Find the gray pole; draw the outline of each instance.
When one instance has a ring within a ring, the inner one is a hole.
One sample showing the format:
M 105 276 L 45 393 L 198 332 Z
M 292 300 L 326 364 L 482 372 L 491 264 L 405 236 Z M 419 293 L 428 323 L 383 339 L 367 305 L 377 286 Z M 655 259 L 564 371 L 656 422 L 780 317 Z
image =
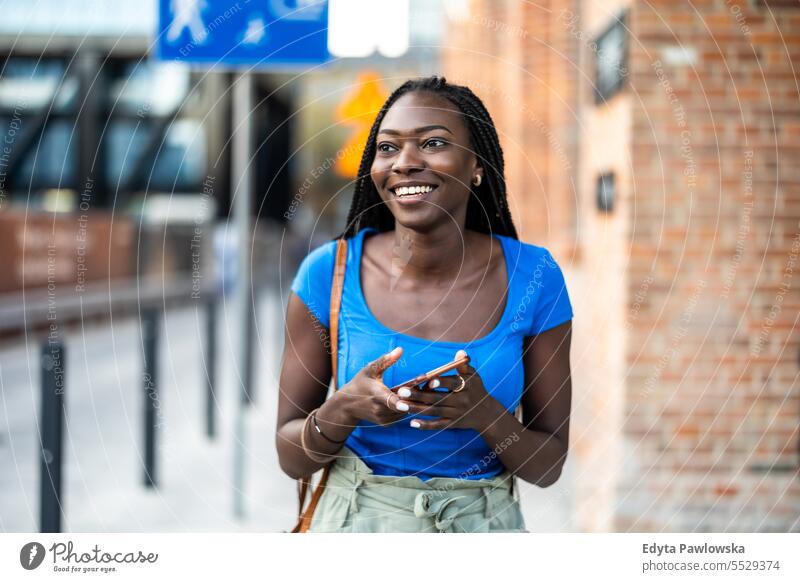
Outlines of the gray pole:
M 206 372 L 206 391 L 205 424 L 206 434 L 209 439 L 214 438 L 216 433 L 216 425 L 215 420 L 217 401 L 215 390 L 217 379 L 216 375 L 217 343 L 216 339 L 217 331 L 217 299 L 216 292 L 212 292 L 211 296 L 206 301 L 206 337 L 205 350 Z
M 156 433 L 158 421 L 157 417 L 160 407 L 157 369 L 158 343 L 160 328 L 161 313 L 159 307 L 148 307 L 142 310 L 141 327 L 143 350 L 143 375 L 144 397 L 143 417 L 144 423 L 143 444 L 144 458 L 144 485 L 150 488 L 155 487 L 157 483 L 156 475 L 157 471 L 156 466 Z
M 250 116 L 252 109 L 252 74 L 247 71 L 237 74 L 233 87 L 233 112 L 232 172 L 233 212 L 239 249 L 235 302 L 236 326 L 234 331 L 239 339 L 236 354 L 236 370 L 237 384 L 242 392 L 237 400 L 234 433 L 234 465 L 233 469 L 234 501 L 234 516 L 242 519 L 245 515 L 244 500 L 244 482 L 245 420 L 247 388 L 246 384 L 248 360 L 247 351 L 251 345 L 248 337 L 251 297 L 250 257 L 251 223 L 251 185 L 250 160 L 252 149 L 252 127 Z
M 61 533 L 61 518 L 64 510 L 62 495 L 62 464 L 63 436 L 65 416 L 64 381 L 65 351 L 61 338 L 57 337 L 43 341 L 41 349 L 42 374 L 41 379 L 41 423 L 40 432 L 41 444 L 40 467 L 40 532 L 45 533 Z

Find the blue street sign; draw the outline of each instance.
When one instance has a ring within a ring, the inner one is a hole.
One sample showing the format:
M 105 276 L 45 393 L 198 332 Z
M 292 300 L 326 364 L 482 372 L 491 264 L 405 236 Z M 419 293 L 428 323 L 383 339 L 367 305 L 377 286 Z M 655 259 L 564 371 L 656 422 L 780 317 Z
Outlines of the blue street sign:
M 330 59 L 327 47 L 328 0 L 159 0 L 159 24 L 156 54 L 159 59 L 211 65 L 253 65 L 262 67 L 321 64 Z

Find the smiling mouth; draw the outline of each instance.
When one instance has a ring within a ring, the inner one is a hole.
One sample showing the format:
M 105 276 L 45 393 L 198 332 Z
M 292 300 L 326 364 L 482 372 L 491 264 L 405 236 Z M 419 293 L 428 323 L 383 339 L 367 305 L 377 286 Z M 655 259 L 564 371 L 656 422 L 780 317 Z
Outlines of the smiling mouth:
M 421 197 L 437 188 L 436 186 L 426 185 L 420 185 L 418 186 L 403 186 L 391 189 L 390 190 L 396 198 L 410 198 Z

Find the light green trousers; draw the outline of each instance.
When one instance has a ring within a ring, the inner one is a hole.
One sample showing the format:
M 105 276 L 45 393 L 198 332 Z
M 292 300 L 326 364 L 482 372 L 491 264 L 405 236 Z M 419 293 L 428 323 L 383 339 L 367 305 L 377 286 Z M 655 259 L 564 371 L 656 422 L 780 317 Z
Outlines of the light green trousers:
M 527 532 L 518 502 L 511 490 L 511 474 L 507 471 L 491 479 L 472 480 L 453 478 L 434 478 L 424 481 L 415 476 L 400 477 L 377 475 L 351 450 L 344 446 L 332 466 L 328 481 L 313 517 L 309 531 L 314 532 Z

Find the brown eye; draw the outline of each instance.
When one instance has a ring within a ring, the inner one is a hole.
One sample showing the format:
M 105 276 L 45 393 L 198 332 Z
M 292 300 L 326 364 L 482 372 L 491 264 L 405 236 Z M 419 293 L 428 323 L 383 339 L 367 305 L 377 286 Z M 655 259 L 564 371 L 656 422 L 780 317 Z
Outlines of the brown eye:
M 395 147 L 391 144 L 386 142 L 382 142 L 377 145 L 377 150 L 382 153 L 388 153 Z
M 437 147 L 441 147 L 447 144 L 448 143 L 444 140 L 440 138 L 432 138 L 428 140 L 424 144 L 426 147 L 429 146 L 436 148 Z

